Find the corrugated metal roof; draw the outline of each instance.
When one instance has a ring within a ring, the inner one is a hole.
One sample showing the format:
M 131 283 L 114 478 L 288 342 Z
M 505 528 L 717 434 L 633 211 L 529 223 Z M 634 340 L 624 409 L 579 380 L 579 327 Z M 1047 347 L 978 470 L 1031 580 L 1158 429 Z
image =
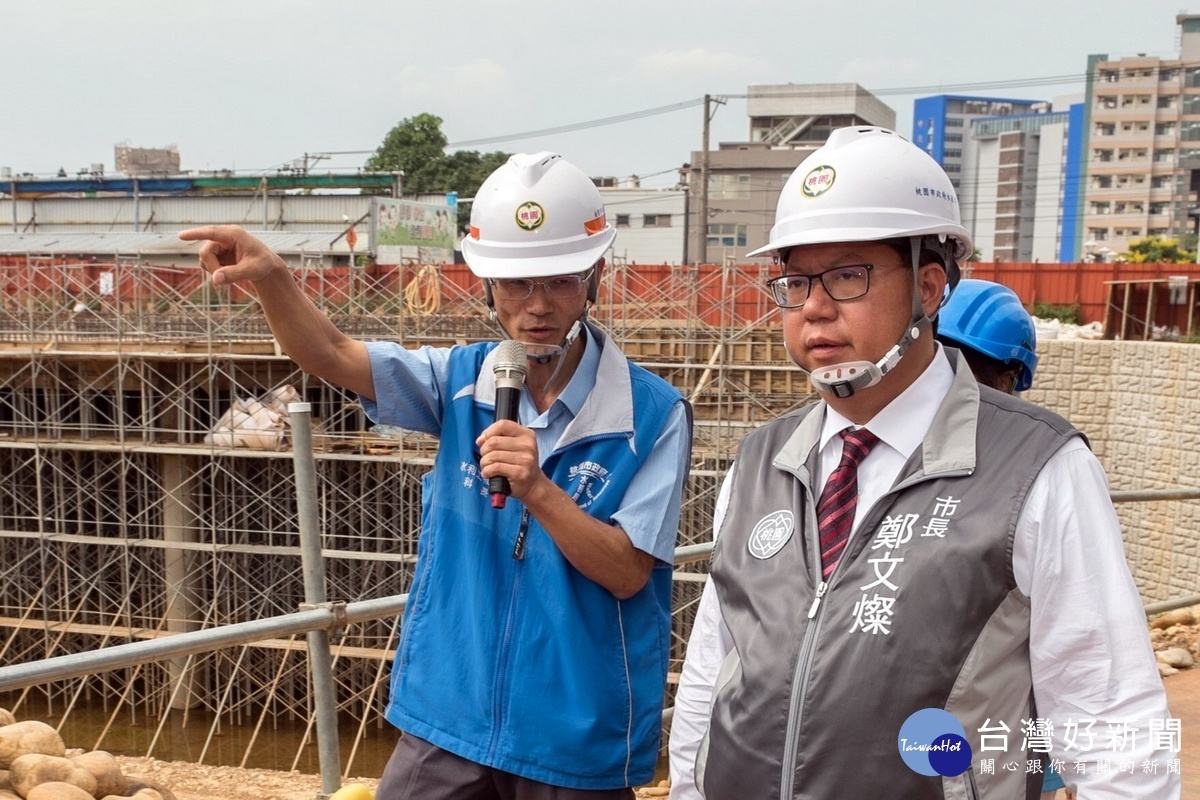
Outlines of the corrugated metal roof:
M 182 241 L 174 234 L 152 233 L 39 233 L 33 234 L 0 232 L 0 255 L 147 255 L 194 254 L 199 250 L 200 243 Z M 281 254 L 350 254 L 350 249 L 344 237 L 332 242 L 341 232 L 252 232 L 272 250 Z M 365 230 L 359 237 L 365 239 Z M 364 252 L 360 247 L 356 252 Z
M 238 224 L 258 228 L 267 227 L 273 230 L 320 230 L 311 223 L 341 224 L 346 215 L 353 221 L 370 211 L 375 197 L 364 195 L 269 195 L 265 211 L 262 195 L 208 196 L 159 196 L 149 195 L 136 202 L 131 197 L 45 197 L 34 199 L 18 199 L 15 214 L 8 199 L 0 199 L 0 220 L 14 220 L 12 231 L 43 232 L 49 231 L 98 232 L 106 233 L 144 231 L 167 232 L 203 224 Z M 135 208 L 137 212 L 139 225 L 134 224 Z

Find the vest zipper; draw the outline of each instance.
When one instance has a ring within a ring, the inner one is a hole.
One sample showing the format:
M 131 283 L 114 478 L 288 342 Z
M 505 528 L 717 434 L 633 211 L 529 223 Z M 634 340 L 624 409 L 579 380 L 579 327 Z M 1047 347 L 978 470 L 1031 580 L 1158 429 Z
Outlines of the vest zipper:
M 973 770 L 973 766 L 969 766 L 967 770 L 964 774 L 964 780 L 966 792 L 968 800 L 979 800 L 979 792 L 976 783 Z
M 497 676 L 493 706 L 492 735 L 488 749 L 489 759 L 494 756 L 502 730 L 503 704 L 502 700 L 506 694 L 509 652 L 512 639 L 518 594 L 524 565 L 518 563 L 514 568 L 512 587 L 503 635 L 500 645 L 497 661 Z M 528 510 L 524 513 L 522 531 L 527 526 Z
M 827 589 L 827 583 L 823 581 L 818 585 L 814 599 L 809 609 L 807 616 L 810 620 L 814 618 L 818 610 L 821 601 Z
M 807 625 L 798 655 L 796 669 L 793 676 L 791 698 L 783 752 L 780 796 L 781 800 L 787 800 L 793 796 L 796 752 L 795 742 L 800 724 L 799 708 L 806 689 L 810 664 L 815 649 L 814 645 L 820 626 L 820 619 Z M 815 597 L 807 613 L 807 618 L 813 620 L 817 617 L 821 601 L 828 589 L 828 583 L 823 580 L 818 583 Z

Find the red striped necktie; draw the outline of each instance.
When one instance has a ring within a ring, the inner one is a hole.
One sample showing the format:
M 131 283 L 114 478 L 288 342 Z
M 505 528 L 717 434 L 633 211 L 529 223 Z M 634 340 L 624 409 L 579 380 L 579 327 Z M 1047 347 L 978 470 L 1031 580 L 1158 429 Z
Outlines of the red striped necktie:
M 817 514 L 822 567 L 822 578 L 826 579 L 831 575 L 846 544 L 854 522 L 858 496 L 857 467 L 880 440 L 866 428 L 855 430 L 847 428 L 839 433 L 843 440 L 842 460 L 829 476 L 817 504 Z

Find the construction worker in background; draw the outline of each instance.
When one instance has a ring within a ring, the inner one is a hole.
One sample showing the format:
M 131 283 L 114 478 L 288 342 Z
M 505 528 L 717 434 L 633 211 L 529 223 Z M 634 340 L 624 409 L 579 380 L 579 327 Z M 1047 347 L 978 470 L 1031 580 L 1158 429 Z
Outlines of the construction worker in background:
M 767 285 L 780 309 L 785 346 L 822 396 L 818 402 L 769 422 L 743 439 L 715 507 L 712 569 L 697 611 L 677 694 L 670 741 L 672 798 L 887 798 L 893 800 L 1038 798 L 1042 787 L 1040 746 L 1066 768 L 1063 776 L 1088 800 L 1180 797 L 1177 755 L 1160 744 L 1172 724 L 1102 469 L 1079 432 L 1054 413 L 979 386 L 956 352 L 936 343 L 932 322 L 972 248 L 950 179 L 929 156 L 891 130 L 859 127 L 839 129 L 796 169 L 781 193 L 768 245 L 750 255 L 772 254 L 781 270 Z M 1113 745 L 1111 729 L 1128 733 Z
M 1008 394 L 1026 391 L 1032 386 L 1038 360 L 1036 349 L 1036 329 L 1033 320 L 1013 290 L 1001 284 L 977 279 L 962 279 L 938 315 L 937 338 L 943 344 L 959 350 L 979 383 Z M 1074 799 L 1074 792 L 1065 785 L 1061 769 L 1051 763 L 1046 765 L 1041 800 L 1054 800 L 1059 789 L 1063 789 L 1066 800 Z
M 1013 290 L 1001 284 L 977 279 L 963 279 L 938 315 L 937 338 L 944 344 L 958 349 L 963 355 L 977 380 L 982 384 L 1010 394 L 1026 391 L 1031 387 L 1038 360 L 1036 349 L 1036 330 L 1033 320 Z
M 691 441 L 690 409 L 680 394 L 661 379 L 630 363 L 612 340 L 588 320 L 615 231 L 608 223 L 599 191 L 585 174 L 553 152 L 514 156 L 484 182 L 473 201 L 470 234 L 461 244 L 468 267 L 483 280 L 485 299 L 506 342 L 408 350 L 393 342 L 360 342 L 340 332 L 300 290 L 285 263 L 258 240 L 236 226 L 183 231 L 185 240 L 206 240 L 199 257 L 216 284 L 251 282 L 277 340 L 303 370 L 358 393 L 368 416 L 375 421 L 439 436 L 436 464 L 425 480 L 421 539 L 385 716 L 403 732 L 376 791 L 377 800 L 600 800 L 634 797 L 631 787 L 651 780 L 657 761 L 670 632 L 671 568 Z M 513 371 L 504 358 L 524 374 L 515 421 L 497 413 L 499 385 Z M 491 483 L 505 478 L 512 502 L 495 502 Z

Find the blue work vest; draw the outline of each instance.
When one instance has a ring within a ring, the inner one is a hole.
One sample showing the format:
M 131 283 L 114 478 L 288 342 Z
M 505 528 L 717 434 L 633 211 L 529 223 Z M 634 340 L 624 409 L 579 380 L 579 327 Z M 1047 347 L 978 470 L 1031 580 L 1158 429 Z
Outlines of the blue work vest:
M 387 718 L 397 727 L 469 760 L 549 784 L 584 789 L 612 789 L 644 783 L 653 777 L 657 759 L 670 633 L 671 566 L 658 563 L 644 589 L 623 601 L 577 571 L 520 501 L 511 497 L 504 509 L 491 508 L 486 481 L 480 473 L 475 439 L 493 421 L 494 407 L 475 398 L 474 386 L 493 343 L 453 348 L 440 442 L 434 469 L 424 477 L 423 522 L 416 567 L 393 672 Z M 544 471 L 592 517 L 610 523 L 633 477 L 649 455 L 681 396 L 661 379 L 630 363 L 615 350 L 603 354 L 595 388 L 556 448 L 542 464 Z M 599 418 L 616 421 L 579 431 L 581 421 Z

